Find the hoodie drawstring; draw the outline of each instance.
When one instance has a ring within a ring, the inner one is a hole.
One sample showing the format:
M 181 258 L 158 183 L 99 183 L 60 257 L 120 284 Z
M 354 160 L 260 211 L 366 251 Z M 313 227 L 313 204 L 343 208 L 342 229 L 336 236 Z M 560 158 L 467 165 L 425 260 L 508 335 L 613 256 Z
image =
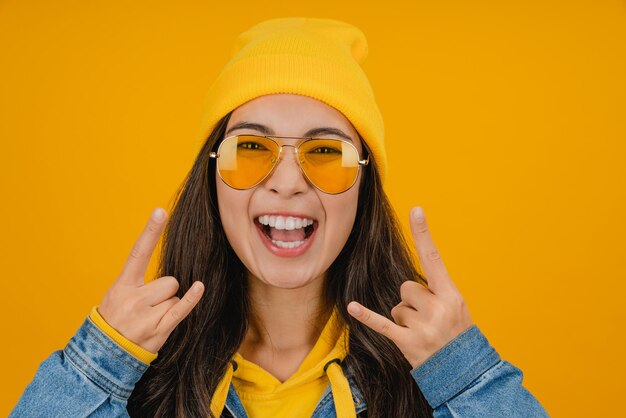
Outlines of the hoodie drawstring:
M 211 400 L 210 408 L 213 414 L 216 418 L 220 417 L 223 409 L 225 405 L 230 385 L 234 372 L 237 368 L 237 364 L 233 359 L 229 363 L 225 374 L 219 382 L 217 387 Z
M 356 413 L 350 387 L 347 379 L 343 373 L 340 363 L 341 362 L 339 358 L 335 358 L 326 363 L 324 369 L 329 379 L 331 385 L 331 389 L 335 406 L 337 418 L 356 418 Z
M 326 363 L 324 367 L 324 371 L 327 375 L 330 382 L 337 418 L 356 418 L 356 413 L 349 383 L 342 370 L 339 358 L 335 358 Z M 237 368 L 237 364 L 233 359 L 228 364 L 226 372 L 219 383 L 212 398 L 210 408 L 215 417 L 220 417 L 226 402 L 229 388 L 234 372 Z

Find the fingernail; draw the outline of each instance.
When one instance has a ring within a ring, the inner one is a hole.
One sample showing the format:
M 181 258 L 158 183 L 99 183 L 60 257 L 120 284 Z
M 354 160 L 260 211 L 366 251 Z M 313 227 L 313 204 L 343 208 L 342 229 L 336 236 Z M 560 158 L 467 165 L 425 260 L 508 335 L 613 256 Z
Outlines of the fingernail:
M 424 219 L 424 215 L 423 210 L 421 207 L 417 207 L 413 209 L 413 215 L 414 219 L 419 221 Z
M 348 311 L 353 314 L 356 315 L 360 314 L 361 313 L 361 309 L 359 305 L 355 303 L 348 305 Z
M 159 208 L 158 208 L 154 210 L 152 214 L 153 219 L 157 221 L 161 221 L 164 219 L 164 215 L 165 215 L 163 210 Z
M 200 293 L 201 287 L 201 285 L 197 282 L 192 285 L 192 293 L 196 294 Z

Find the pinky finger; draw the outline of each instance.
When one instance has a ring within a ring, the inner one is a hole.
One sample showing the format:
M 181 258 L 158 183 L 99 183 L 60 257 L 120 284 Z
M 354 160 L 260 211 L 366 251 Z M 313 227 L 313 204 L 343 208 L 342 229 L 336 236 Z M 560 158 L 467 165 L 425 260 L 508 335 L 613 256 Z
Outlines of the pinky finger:
M 169 334 L 183 319 L 187 317 L 200 300 L 204 290 L 204 285 L 201 281 L 196 281 L 180 300 L 173 305 L 162 317 L 158 327 L 164 330 Z

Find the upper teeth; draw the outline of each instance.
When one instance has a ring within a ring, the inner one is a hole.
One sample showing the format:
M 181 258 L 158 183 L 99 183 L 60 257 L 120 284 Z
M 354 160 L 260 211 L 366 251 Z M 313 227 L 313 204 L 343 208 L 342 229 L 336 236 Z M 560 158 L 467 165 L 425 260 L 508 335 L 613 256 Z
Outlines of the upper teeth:
M 313 224 L 313 220 L 311 219 L 288 216 L 288 217 L 281 216 L 267 215 L 263 215 L 258 217 L 258 221 L 263 225 L 269 225 L 269 226 L 279 230 L 291 230 L 305 227 Z

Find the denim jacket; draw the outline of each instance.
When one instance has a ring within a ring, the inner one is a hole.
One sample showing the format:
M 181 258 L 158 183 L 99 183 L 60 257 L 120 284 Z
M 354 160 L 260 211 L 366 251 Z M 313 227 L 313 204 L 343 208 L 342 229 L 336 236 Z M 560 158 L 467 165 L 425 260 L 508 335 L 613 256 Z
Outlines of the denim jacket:
M 25 390 L 9 417 L 128 417 L 126 405 L 135 385 L 149 366 L 135 358 L 104 333 L 88 317 L 63 350 L 56 351 L 41 363 L 32 381 Z M 410 371 L 433 410 L 434 417 L 544 417 L 549 416 L 539 402 L 522 385 L 522 371 L 506 361 L 501 360 L 499 355 L 490 344 L 475 324 L 452 340 L 422 364 Z M 222 417 L 248 418 L 243 406 L 231 382 Z M 311 418 L 327 418 L 336 417 L 330 385 L 323 394 L 314 411 Z M 366 416 L 367 405 L 348 370 L 346 374 L 352 391 L 357 416 Z

